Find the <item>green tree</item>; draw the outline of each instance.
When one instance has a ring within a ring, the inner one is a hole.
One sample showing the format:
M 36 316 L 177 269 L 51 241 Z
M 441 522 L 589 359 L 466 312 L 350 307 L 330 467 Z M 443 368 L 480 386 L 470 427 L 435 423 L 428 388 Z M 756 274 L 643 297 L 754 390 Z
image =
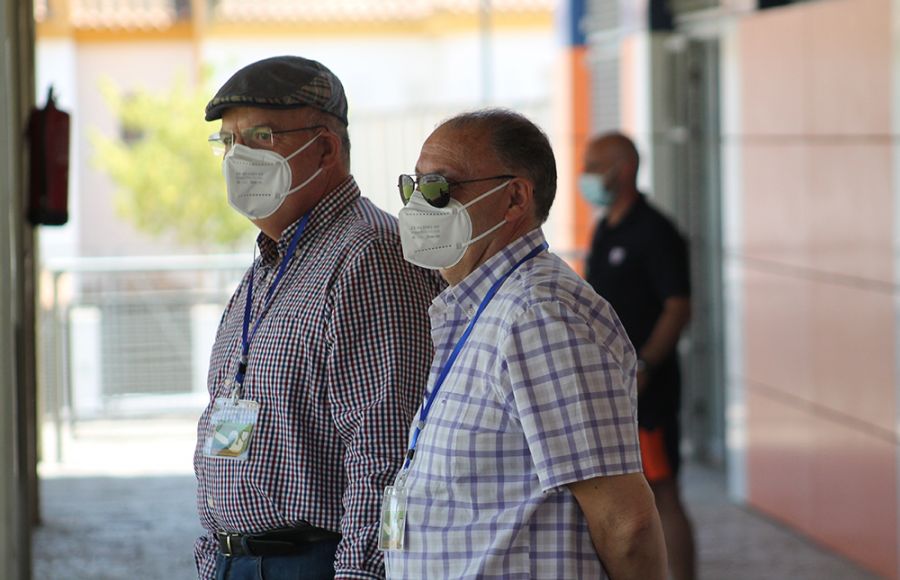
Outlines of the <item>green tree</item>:
M 121 130 L 113 138 L 94 130 L 90 138 L 94 147 L 93 162 L 98 168 L 108 174 L 116 185 L 115 202 L 118 213 L 142 231 L 155 237 L 173 235 L 178 242 L 204 249 L 235 249 L 239 244 L 249 242 L 253 229 L 250 223 L 228 206 L 221 170 L 221 159 L 212 155 L 206 137 L 218 129 L 218 123 L 204 122 L 203 113 L 209 94 L 201 83 L 192 88 L 181 78 L 170 90 L 162 92 L 141 91 L 125 93 L 108 80 L 101 82 L 100 90 L 117 119 Z

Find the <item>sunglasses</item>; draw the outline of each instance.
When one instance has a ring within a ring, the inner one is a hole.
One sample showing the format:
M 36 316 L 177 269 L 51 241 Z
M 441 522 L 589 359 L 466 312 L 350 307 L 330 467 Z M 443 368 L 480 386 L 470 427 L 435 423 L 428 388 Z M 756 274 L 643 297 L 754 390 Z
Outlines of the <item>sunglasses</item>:
M 499 179 L 511 179 L 517 177 L 512 175 L 500 175 L 482 178 L 457 181 L 452 181 L 439 174 L 428 174 L 418 175 L 400 174 L 398 184 L 398 188 L 404 205 L 408 204 L 415 190 L 419 190 L 426 202 L 434 207 L 443 208 L 450 202 L 450 188 L 464 184 Z

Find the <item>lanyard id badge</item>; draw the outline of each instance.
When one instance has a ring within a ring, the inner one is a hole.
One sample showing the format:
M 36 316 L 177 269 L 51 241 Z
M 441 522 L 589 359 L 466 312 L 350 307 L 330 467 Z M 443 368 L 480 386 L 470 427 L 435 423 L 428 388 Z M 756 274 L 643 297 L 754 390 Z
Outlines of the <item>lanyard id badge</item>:
M 254 430 L 257 424 L 259 413 L 259 403 L 251 400 L 235 399 L 229 396 L 216 398 L 211 415 L 204 453 L 208 457 L 243 461 L 247 459 Z
M 388 486 L 384 491 L 381 515 L 381 522 L 378 545 L 379 550 L 386 551 L 400 551 L 404 550 L 405 529 L 407 506 L 407 495 L 403 486 Z
M 414 427 L 408 451 L 396 485 L 388 487 L 384 490 L 378 546 L 381 551 L 402 551 L 404 546 L 408 499 L 405 486 L 417 446 L 419 436 L 424 428 L 429 413 L 439 391 L 456 359 L 464 346 L 475 324 L 500 287 L 511 274 L 523 264 L 548 248 L 545 241 L 534 248 L 492 284 L 469 323 L 438 375 L 435 384 L 421 410 L 419 418 Z
M 273 300 L 277 289 L 309 220 L 308 212 L 301 218 L 282 259 L 276 275 L 266 294 L 258 317 L 251 330 L 250 323 L 253 300 L 253 284 L 255 276 L 255 259 L 250 274 L 246 294 L 241 336 L 241 354 L 231 390 L 231 396 L 216 398 L 210 417 L 210 424 L 205 444 L 204 455 L 208 457 L 243 461 L 247 459 L 251 442 L 259 417 L 259 402 L 240 398 L 248 366 L 250 344 Z

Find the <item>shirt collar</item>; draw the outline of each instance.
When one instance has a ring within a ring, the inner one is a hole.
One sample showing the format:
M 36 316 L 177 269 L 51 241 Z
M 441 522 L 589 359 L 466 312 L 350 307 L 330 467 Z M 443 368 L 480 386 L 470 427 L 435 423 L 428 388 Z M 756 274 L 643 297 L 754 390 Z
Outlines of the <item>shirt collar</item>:
M 454 302 L 465 308 L 479 305 L 492 285 L 537 246 L 546 242 L 542 230 L 538 227 L 510 243 L 503 249 L 473 271 L 455 286 L 450 286 L 441 293 L 435 301 L 441 300 L 448 305 Z
M 348 176 L 343 182 L 330 192 L 324 195 L 317 205 L 312 208 L 307 226 L 298 244 L 298 248 L 318 236 L 319 232 L 326 231 L 331 223 L 359 198 L 361 194 L 353 176 Z M 300 223 L 300 218 L 287 227 L 282 233 L 280 239 L 276 242 L 261 232 L 257 237 L 257 243 L 263 263 L 268 264 L 273 264 L 282 257 Z
M 639 193 L 634 202 L 619 222 L 614 226 L 610 226 L 607 218 L 605 216 L 602 221 L 602 228 L 608 231 L 614 231 L 633 221 L 635 218 L 647 204 L 647 202 L 644 194 Z

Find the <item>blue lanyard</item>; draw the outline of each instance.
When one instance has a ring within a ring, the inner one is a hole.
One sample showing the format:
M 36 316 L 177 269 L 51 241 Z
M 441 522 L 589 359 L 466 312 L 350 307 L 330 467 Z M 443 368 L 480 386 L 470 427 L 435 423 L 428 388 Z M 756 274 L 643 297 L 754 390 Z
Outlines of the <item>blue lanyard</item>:
M 492 285 L 481 302 L 475 314 L 467 326 L 440 372 L 433 388 L 420 413 L 419 419 L 412 436 L 404 465 L 403 470 L 408 468 L 415 453 L 418 437 L 424 428 L 427 417 L 439 391 L 459 354 L 466 342 L 475 324 L 500 287 L 510 275 L 523 264 L 548 248 L 547 242 L 545 242 L 533 249 Z
M 255 276 L 255 260 L 252 266 L 246 297 L 242 329 L 242 347 L 241 356 L 235 378 L 236 390 L 242 388 L 247 368 L 250 344 L 256 333 L 262 320 L 270 306 L 276 290 L 283 276 L 288 264 L 295 252 L 300 238 L 307 225 L 309 213 L 302 217 L 283 257 L 276 275 L 267 292 L 264 304 L 251 332 L 249 328 L 252 308 L 253 284 Z

